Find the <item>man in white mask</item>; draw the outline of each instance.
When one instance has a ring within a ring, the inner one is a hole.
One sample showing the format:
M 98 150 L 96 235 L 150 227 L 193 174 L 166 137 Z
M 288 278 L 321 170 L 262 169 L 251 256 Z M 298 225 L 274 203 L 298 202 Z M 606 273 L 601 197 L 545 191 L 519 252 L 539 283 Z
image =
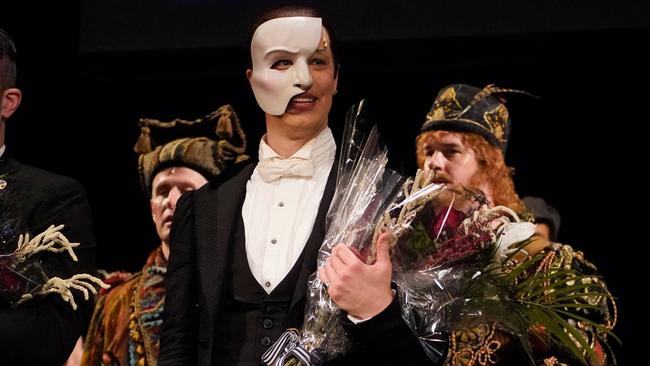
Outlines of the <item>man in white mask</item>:
M 265 113 L 266 132 L 259 144 L 259 160 L 242 165 L 199 190 L 183 195 L 177 205 L 171 237 L 171 250 L 167 278 L 167 293 L 159 365 L 259 365 L 261 356 L 287 328 L 301 326 L 303 321 L 307 280 L 316 270 L 316 258 L 325 233 L 325 218 L 335 187 L 335 142 L 328 124 L 328 116 L 338 84 L 337 52 L 331 29 L 314 9 L 302 7 L 284 7 L 265 13 L 257 22 L 251 40 L 252 67 L 246 73 L 258 103 Z M 333 363 L 348 364 L 356 363 L 395 364 L 398 356 L 400 361 L 425 360 L 419 344 L 399 315 L 399 308 L 390 288 L 391 267 L 384 242 L 385 261 L 372 266 L 350 262 L 355 278 L 355 294 L 346 293 L 351 287 L 340 282 L 332 288 L 342 290 L 333 297 L 351 317 L 345 321 L 353 339 L 363 346 Z

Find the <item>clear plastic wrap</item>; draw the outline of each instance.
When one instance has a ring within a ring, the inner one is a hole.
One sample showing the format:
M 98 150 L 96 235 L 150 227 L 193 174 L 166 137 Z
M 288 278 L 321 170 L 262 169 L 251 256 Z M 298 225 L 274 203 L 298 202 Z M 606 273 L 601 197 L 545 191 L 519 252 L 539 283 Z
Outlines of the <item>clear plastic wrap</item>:
M 355 246 L 364 257 L 371 249 L 375 224 L 384 211 L 398 196 L 399 190 L 404 180 L 402 176 L 393 171 L 385 169 L 388 160 L 386 147 L 381 143 L 377 129 L 366 117 L 363 100 L 349 111 L 345 130 L 341 157 L 339 161 L 336 190 L 327 218 L 328 222 L 328 229 L 318 255 L 318 268 L 323 267 L 329 257 L 334 246 L 343 243 Z M 348 339 L 340 324 L 339 317 L 340 309 L 328 295 L 326 287 L 316 273 L 309 280 L 307 304 L 302 335 L 302 341 L 306 349 L 321 358 L 329 360 L 345 352 L 349 346 Z
M 0 306 L 4 306 L 8 305 L 17 306 L 24 295 L 31 295 L 47 282 L 47 277 L 39 261 L 21 261 L 14 255 L 0 255 Z
M 404 185 L 404 198 L 387 211 L 378 226 L 390 229 L 396 237 L 392 252 L 393 266 L 393 282 L 397 285 L 403 318 L 417 336 L 430 359 L 437 363 L 443 361 L 448 345 L 448 334 L 459 326 L 472 326 L 503 319 L 509 311 L 503 300 L 510 292 L 502 292 L 488 275 L 499 270 L 502 261 L 519 249 L 515 244 L 533 235 L 534 227 L 531 223 L 519 222 L 516 214 L 505 207 L 489 208 L 483 194 L 458 186 L 430 183 L 432 176 L 419 171 L 415 178 Z M 516 338 L 524 335 L 518 325 L 508 329 Z
M 318 255 L 318 268 L 322 267 L 330 256 L 333 247 L 341 243 L 353 245 L 366 257 L 371 250 L 376 223 L 389 205 L 397 199 L 404 180 L 402 176 L 385 168 L 388 159 L 386 147 L 381 143 L 376 126 L 368 119 L 365 101 L 362 101 L 350 109 L 347 115 L 337 174 L 336 190 L 327 217 L 327 231 Z M 303 330 L 286 332 L 263 357 L 264 363 L 279 365 L 290 364 L 297 359 L 304 364 L 318 365 L 346 352 L 349 347 L 349 341 L 340 323 L 340 309 L 329 296 L 326 287 L 315 272 L 309 279 Z

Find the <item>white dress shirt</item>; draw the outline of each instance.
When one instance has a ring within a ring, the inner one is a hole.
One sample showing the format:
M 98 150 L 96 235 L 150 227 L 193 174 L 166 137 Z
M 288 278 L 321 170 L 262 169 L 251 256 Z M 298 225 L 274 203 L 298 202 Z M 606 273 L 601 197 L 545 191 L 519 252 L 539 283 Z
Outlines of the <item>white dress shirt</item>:
M 4 144 L 1 146 L 0 147 L 0 157 L 2 157 L 2 155 L 3 155 L 6 148 Z
M 247 257 L 250 270 L 260 285 L 269 293 L 278 285 L 289 272 L 299 257 L 312 231 L 322 196 L 335 158 L 336 146 L 330 129 L 326 128 L 289 158 L 284 159 L 269 146 L 263 137 L 260 143 L 258 164 L 246 186 L 246 194 L 242 209 L 242 215 L 245 231 Z M 275 159 L 301 161 L 310 160 L 313 164 L 313 176 L 309 177 L 292 175 L 280 177 L 271 181 L 263 179 L 258 168 L 260 164 L 267 163 Z

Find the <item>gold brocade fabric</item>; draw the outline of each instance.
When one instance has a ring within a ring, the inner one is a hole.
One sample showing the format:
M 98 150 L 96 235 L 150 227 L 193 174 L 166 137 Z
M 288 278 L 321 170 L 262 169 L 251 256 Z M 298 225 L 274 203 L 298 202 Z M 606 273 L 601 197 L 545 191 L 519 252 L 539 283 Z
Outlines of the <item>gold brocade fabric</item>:
M 159 350 L 159 339 L 162 322 L 162 316 L 165 294 L 163 283 L 167 264 L 162 253 L 162 248 L 160 247 L 151 253 L 142 271 L 134 275 L 98 299 L 85 342 L 84 353 L 81 365 L 155 365 Z
M 498 324 L 490 323 L 476 326 L 466 329 L 455 329 L 450 336 L 450 346 L 447 361 L 447 365 L 460 366 L 530 364 L 521 347 L 516 345 L 517 341 L 512 335 L 500 330 Z M 571 246 L 558 243 L 548 243 L 542 247 L 537 239 L 529 245 L 529 253 L 540 254 L 539 262 L 525 271 L 518 277 L 518 281 L 523 281 L 535 271 L 551 272 L 558 269 L 571 269 L 585 275 L 594 276 L 582 281 L 602 281 L 595 266 L 587 260 L 582 252 L 574 250 Z M 580 315 L 597 321 L 605 328 L 612 329 L 616 322 L 617 312 L 614 300 L 585 293 L 585 295 L 576 297 L 576 304 L 584 303 L 597 308 L 584 308 Z M 576 365 L 581 364 L 569 355 L 569 352 L 538 340 L 532 334 L 536 331 L 531 329 L 530 339 L 533 352 L 534 364 L 542 366 L 553 366 Z M 608 350 L 606 334 L 581 322 L 568 321 L 572 326 L 580 332 L 594 351 L 595 359 L 590 359 L 589 365 L 613 365 L 613 356 Z
M 498 363 L 499 359 L 496 352 L 501 348 L 501 343 L 495 335 L 495 324 L 482 324 L 472 328 L 455 331 L 451 334 L 450 355 L 450 364 L 455 366 L 494 365 Z

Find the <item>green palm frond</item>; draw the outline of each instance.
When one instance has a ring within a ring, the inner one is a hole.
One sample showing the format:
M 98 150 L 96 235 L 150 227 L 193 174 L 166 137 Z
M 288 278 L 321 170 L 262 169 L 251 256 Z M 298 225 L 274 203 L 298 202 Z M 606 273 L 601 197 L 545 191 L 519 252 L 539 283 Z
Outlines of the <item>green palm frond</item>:
M 578 291 L 594 287 L 594 285 L 590 283 L 577 283 L 573 285 L 567 285 L 562 279 L 565 277 L 560 277 L 560 281 L 550 283 L 546 285 L 542 283 L 537 283 L 532 286 L 530 286 L 519 289 L 518 294 L 523 299 L 535 299 L 541 301 L 551 301 L 555 296 L 567 293 L 572 294 Z M 545 277 L 543 281 L 547 280 Z
M 517 254 L 522 253 L 525 247 L 534 241 L 530 238 L 529 238 L 513 245 L 512 248 L 513 250 L 502 260 L 502 264 L 505 264 L 511 261 Z
M 509 333 L 519 338 L 524 349 L 531 354 L 530 336 L 534 333 L 531 327 L 539 327 L 545 330 L 546 337 L 560 348 L 566 350 L 576 359 L 585 364 L 596 355 L 586 336 L 571 323 L 579 323 L 596 331 L 606 333 L 619 341 L 607 326 L 587 316 L 596 316 L 602 312 L 606 301 L 612 297 L 600 277 L 593 275 L 584 275 L 575 270 L 562 268 L 558 269 L 536 270 L 543 255 L 537 255 L 509 268 L 504 265 L 486 270 L 477 262 L 476 271 L 467 271 L 467 273 L 481 273 L 470 278 L 459 293 L 457 306 L 462 306 L 463 314 L 475 309 L 480 309 L 488 319 L 495 321 Z M 516 279 L 528 274 L 525 280 L 517 283 Z M 589 299 L 597 299 L 589 303 Z M 502 263 L 508 261 L 507 257 Z
M 562 318 L 557 316 L 553 311 L 549 311 L 535 304 L 530 304 L 525 314 L 532 324 L 537 324 L 542 326 L 546 332 L 550 335 L 550 339 L 560 346 L 570 351 L 572 355 L 585 365 L 587 364 L 587 360 L 584 355 L 583 350 L 593 353 L 583 336 L 576 331 L 567 321 Z M 578 346 L 573 339 L 578 339 Z
M 581 314 L 591 310 L 591 315 L 603 310 L 603 305 L 611 296 L 600 278 L 592 275 L 583 275 L 571 269 L 553 269 L 548 272 L 538 271 L 516 286 L 516 298 L 525 308 L 524 315 L 546 329 L 551 339 L 562 348 L 569 350 L 574 357 L 587 365 L 587 360 L 596 357 L 593 349 L 583 334 L 571 324 L 571 321 L 580 322 L 588 327 L 609 334 L 618 341 L 618 337 L 612 334 L 611 329 L 596 321 Z M 600 300 L 595 304 L 589 303 L 588 298 L 594 298 Z M 536 259 L 530 259 L 531 263 Z M 529 263 L 528 268 L 532 268 Z

